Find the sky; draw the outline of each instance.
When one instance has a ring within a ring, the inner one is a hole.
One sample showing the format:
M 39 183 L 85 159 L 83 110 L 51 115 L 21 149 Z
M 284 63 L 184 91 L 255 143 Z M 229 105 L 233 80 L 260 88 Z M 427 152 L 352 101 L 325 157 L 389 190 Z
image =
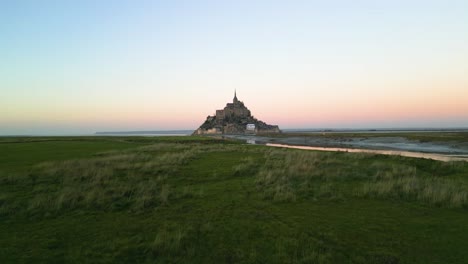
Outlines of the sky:
M 196 129 L 206 118 L 232 100 L 234 91 L 257 118 L 281 128 L 375 128 L 468 127 L 468 0 L 398 0 L 386 1 L 364 0 L 297 1 L 253 0 L 224 1 L 214 0 L 127 1 L 109 0 L 51 1 L 19 0 L 15 1 L 0 1 L 0 135 L 43 134 L 83 134 L 101 131 Z

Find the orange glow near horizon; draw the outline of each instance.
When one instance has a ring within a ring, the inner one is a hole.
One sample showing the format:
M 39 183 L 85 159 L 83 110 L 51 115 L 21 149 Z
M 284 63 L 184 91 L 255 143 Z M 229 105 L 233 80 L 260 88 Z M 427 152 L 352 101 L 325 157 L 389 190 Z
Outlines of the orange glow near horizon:
M 225 1 L 215 4 L 203 1 L 187 5 L 174 1 L 146 1 L 135 3 L 112 3 L 113 12 L 109 12 L 107 4 L 98 5 L 80 1 L 62 1 L 52 4 L 44 3 L 40 13 L 32 4 L 9 1 L 0 22 L 6 26 L 0 46 L 0 135 L 35 133 L 89 133 L 105 130 L 153 130 L 196 129 L 209 116 L 232 100 L 234 90 L 256 118 L 283 128 L 364 127 L 468 127 L 468 21 L 466 1 L 427 1 L 423 4 L 411 1 L 364 1 L 350 5 L 348 1 L 299 1 L 292 3 L 285 1 Z

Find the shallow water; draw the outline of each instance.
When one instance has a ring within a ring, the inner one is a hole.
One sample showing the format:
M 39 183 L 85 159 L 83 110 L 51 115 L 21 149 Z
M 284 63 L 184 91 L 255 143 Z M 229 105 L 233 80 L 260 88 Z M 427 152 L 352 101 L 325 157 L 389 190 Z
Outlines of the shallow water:
M 430 159 L 435 160 L 447 162 L 452 161 L 468 161 L 468 156 L 464 155 L 448 155 L 432 153 L 413 152 L 409 151 L 391 150 L 377 150 L 365 149 L 347 148 L 325 147 L 299 146 L 282 144 L 266 143 L 267 146 L 287 148 L 309 150 L 329 151 L 340 152 L 363 153 L 381 154 L 386 155 L 395 155 L 407 157 L 420 158 Z

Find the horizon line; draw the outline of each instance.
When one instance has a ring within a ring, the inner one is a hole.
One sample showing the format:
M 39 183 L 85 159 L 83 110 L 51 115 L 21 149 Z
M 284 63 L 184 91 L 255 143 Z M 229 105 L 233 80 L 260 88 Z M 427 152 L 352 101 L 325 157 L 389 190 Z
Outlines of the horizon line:
M 289 128 L 281 129 L 282 131 L 291 132 L 345 132 L 343 131 L 352 132 L 354 131 L 359 132 L 374 132 L 383 131 L 406 132 L 412 131 L 425 132 L 468 132 L 468 127 L 404 127 L 382 128 L 329 128 L 323 127 L 325 128 Z M 86 133 L 45 133 L 11 134 L 0 135 L 0 137 L 25 137 L 32 136 L 30 137 L 49 136 L 102 136 L 114 134 L 177 134 L 181 132 L 195 131 L 195 129 L 172 129 L 170 130 L 139 130 L 117 131 L 101 131 Z

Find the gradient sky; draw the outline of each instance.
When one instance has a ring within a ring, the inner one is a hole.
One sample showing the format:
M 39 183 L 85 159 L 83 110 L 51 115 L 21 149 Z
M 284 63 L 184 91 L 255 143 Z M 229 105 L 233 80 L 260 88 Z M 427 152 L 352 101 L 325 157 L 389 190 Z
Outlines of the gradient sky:
M 293 1 L 249 0 L 227 1 L 188 0 L 146 1 L 58 1 L 0 1 L 0 135 L 15 134 L 76 134 L 100 131 L 195 129 L 210 115 L 232 100 L 234 89 L 256 117 L 281 128 L 378 128 L 419 127 L 468 127 L 468 1 L 432 0 Z

